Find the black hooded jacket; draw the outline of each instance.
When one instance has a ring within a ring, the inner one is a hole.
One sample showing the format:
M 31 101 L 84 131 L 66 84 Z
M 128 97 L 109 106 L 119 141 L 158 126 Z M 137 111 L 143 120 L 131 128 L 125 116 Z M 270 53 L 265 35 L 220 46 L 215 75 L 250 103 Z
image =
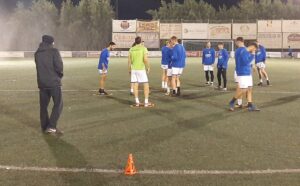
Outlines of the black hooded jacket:
M 52 47 L 54 46 L 49 44 L 42 42 L 39 46 L 39 47 L 35 54 L 35 60 L 37 72 L 37 78 L 38 86 L 40 89 L 47 88 L 52 88 L 62 86 L 61 80 L 63 76 L 63 64 L 62 59 L 58 50 Z

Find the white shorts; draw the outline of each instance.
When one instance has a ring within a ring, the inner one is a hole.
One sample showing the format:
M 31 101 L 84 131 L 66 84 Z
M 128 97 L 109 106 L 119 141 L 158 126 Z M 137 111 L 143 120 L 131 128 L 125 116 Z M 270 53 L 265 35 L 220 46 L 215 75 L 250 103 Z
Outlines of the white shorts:
M 214 69 L 215 68 L 211 65 L 203 65 L 204 69 L 204 71 L 213 71 Z
M 234 79 L 235 83 L 238 83 L 238 79 L 237 76 L 238 78 L 236 71 L 234 71 Z
M 260 69 L 264 69 L 266 66 L 264 62 L 260 62 L 256 64 L 256 67 Z
M 161 65 L 161 67 L 163 70 L 167 70 L 168 69 L 168 65 Z
M 246 89 L 253 86 L 253 80 L 252 76 L 237 76 L 238 84 L 239 84 L 239 88 L 244 89 Z
M 173 73 L 172 75 L 172 69 L 167 69 L 167 75 L 168 77 L 172 77 Z
M 146 70 L 132 70 L 131 73 L 131 83 L 148 83 L 148 78 Z
M 177 76 L 178 76 L 182 75 L 183 71 L 183 68 L 180 68 L 172 67 L 172 75 Z
M 108 72 L 107 68 L 106 70 L 98 69 L 99 70 L 99 74 L 102 75 L 109 73 Z

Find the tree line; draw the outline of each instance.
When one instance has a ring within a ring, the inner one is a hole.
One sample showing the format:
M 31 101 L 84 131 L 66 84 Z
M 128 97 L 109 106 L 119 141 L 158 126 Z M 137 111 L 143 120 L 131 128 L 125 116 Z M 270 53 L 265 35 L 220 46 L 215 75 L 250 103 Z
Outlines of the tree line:
M 209 20 L 217 22 L 227 20 L 225 21 L 231 20 L 247 22 L 248 21 L 253 21 L 259 19 L 300 19 L 300 4 L 290 0 L 286 2 L 279 0 L 242 0 L 236 5 L 229 8 L 225 6 L 218 7 L 217 9 L 208 3 L 202 0 L 186 0 L 181 4 L 173 0 L 170 2 L 167 0 L 162 0 L 160 9 L 156 10 L 149 10 L 148 13 L 152 15 L 153 19 L 159 19 L 163 21 L 179 21 L 183 20 L 194 21 L 201 21 L 206 22 Z
M 29 8 L 24 6 L 22 3 L 18 3 L 16 8 L 13 13 L 6 15 L 1 15 L 1 9 L 0 12 L 0 42 L 1 40 L 0 50 L 16 50 L 35 51 L 41 39 L 42 35 L 46 34 L 53 35 L 56 41 L 56 47 L 62 50 L 99 50 L 108 43 L 111 38 L 111 23 L 114 16 L 114 12 L 110 4 L 109 0 L 82 0 L 78 5 L 74 5 L 71 0 L 67 0 L 62 4 L 61 9 L 57 9 L 55 5 L 51 1 L 43 0 L 38 0 L 33 2 Z

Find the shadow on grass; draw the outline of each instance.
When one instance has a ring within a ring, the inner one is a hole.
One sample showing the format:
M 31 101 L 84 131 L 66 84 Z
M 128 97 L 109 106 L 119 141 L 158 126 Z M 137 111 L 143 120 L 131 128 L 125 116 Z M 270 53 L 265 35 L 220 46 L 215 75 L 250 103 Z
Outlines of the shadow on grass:
M 266 103 L 261 105 L 261 108 L 266 108 L 271 107 L 278 106 L 290 103 L 291 102 L 298 101 L 296 100 L 300 99 L 300 95 L 294 95 L 292 96 L 288 96 L 279 98 Z

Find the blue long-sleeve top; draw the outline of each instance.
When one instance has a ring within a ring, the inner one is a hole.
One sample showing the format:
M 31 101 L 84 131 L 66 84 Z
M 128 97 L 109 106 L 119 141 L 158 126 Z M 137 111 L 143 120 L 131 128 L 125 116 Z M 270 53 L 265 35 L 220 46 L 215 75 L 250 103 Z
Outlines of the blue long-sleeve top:
M 172 52 L 172 67 L 179 68 L 184 68 L 185 64 L 185 54 L 183 46 L 179 44 L 177 44 L 173 47 Z
M 265 47 L 264 47 L 261 45 L 259 45 L 259 47 L 257 51 L 256 52 L 255 59 L 255 63 L 265 62 L 263 63 L 265 63 L 266 59 L 266 51 Z
M 215 61 L 215 50 L 212 48 L 205 48 L 204 50 L 203 48 L 202 63 L 202 64 L 207 65 L 213 65 Z
M 239 53 L 236 57 L 236 72 L 238 76 L 250 76 L 252 71 L 251 64 L 254 59 L 255 56 L 249 52 L 247 50 L 245 47 L 241 47 Z
M 225 49 L 221 49 L 223 50 L 219 50 L 218 53 L 218 60 L 217 67 L 220 68 L 226 69 L 228 68 L 228 64 L 229 56 L 228 51 Z
M 161 64 L 164 65 L 169 65 L 170 61 L 172 60 L 171 58 L 172 56 L 170 55 L 172 55 L 170 51 L 172 50 L 172 49 L 166 46 L 163 46 L 161 50 L 162 52 L 162 57 Z

